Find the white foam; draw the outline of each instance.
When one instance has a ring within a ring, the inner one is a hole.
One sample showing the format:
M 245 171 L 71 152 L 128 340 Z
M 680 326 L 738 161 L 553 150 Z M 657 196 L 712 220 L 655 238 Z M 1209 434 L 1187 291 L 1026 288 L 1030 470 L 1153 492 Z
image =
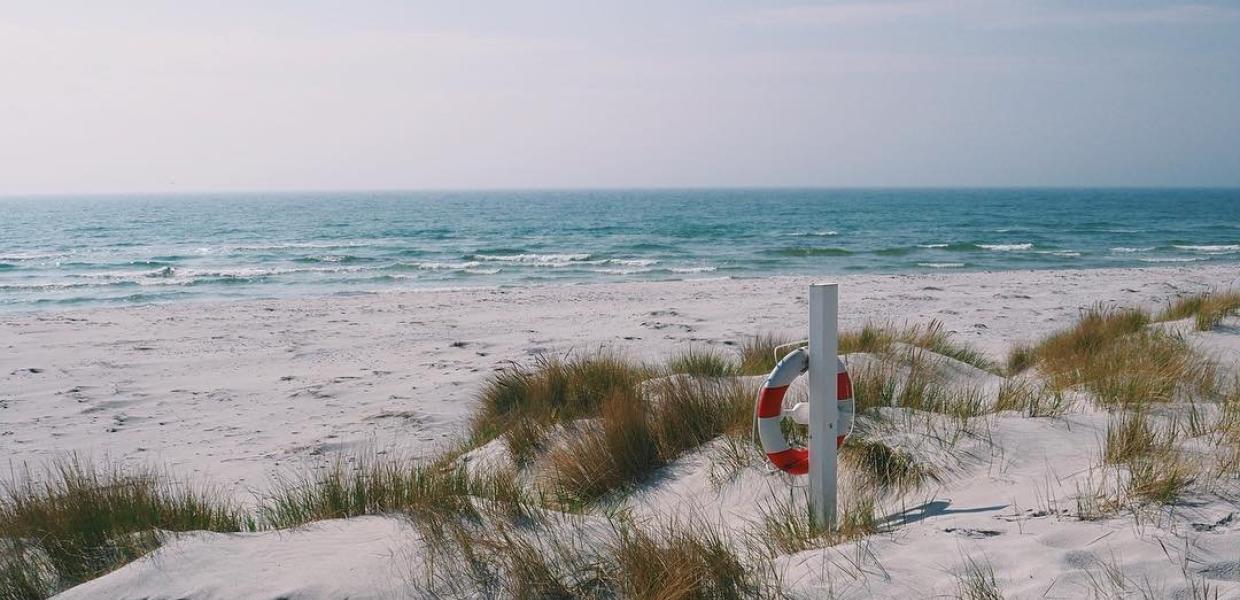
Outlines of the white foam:
M 1209 254 L 1228 254 L 1240 252 L 1240 244 L 1227 244 L 1225 245 L 1174 245 L 1173 247 L 1177 249 L 1198 253 Z
M 410 264 L 421 270 L 466 270 L 477 267 L 482 264 L 477 261 L 469 261 L 465 262 L 415 262 Z
M 965 263 L 951 262 L 927 262 L 923 263 L 917 263 L 918 266 L 930 268 L 960 268 L 965 266 Z
M 923 248 L 931 248 L 929 249 L 938 248 L 945 248 L 949 246 L 949 244 L 943 243 L 938 243 L 936 244 L 918 244 L 918 247 Z
M 1114 247 L 1109 250 L 1113 253 L 1138 253 L 1147 252 L 1155 250 L 1155 246 L 1149 246 L 1145 247 Z
M 70 255 L 63 253 L 49 253 L 23 252 L 11 254 L 0 255 L 0 262 L 17 262 L 43 260 L 66 257 Z
M 602 268 L 598 269 L 590 269 L 591 272 L 610 275 L 628 275 L 652 272 L 655 269 L 647 268 Z
M 674 273 L 685 274 L 698 273 L 713 272 L 717 270 L 717 268 L 712 266 L 700 266 L 698 267 L 682 267 L 670 268 L 669 271 Z
M 228 247 L 232 250 L 252 251 L 271 250 L 298 249 L 335 249 L 364 247 L 374 245 L 367 243 L 345 242 L 291 242 L 287 243 L 266 244 L 254 245 L 239 245 Z
M 1151 258 L 1144 258 L 1138 259 L 1143 262 L 1152 263 L 1163 263 L 1174 262 L 1172 263 L 1202 261 L 1207 259 L 1199 257 L 1153 257 Z
M 1018 243 L 1016 244 L 978 244 L 978 247 L 988 250 L 997 251 L 1023 251 L 1032 249 L 1033 245 L 1032 243 Z
M 523 254 L 508 255 L 474 255 L 473 258 L 482 261 L 492 261 L 542 265 L 562 265 L 570 263 L 586 261 L 590 259 L 591 255 L 587 253 L 545 254 Z

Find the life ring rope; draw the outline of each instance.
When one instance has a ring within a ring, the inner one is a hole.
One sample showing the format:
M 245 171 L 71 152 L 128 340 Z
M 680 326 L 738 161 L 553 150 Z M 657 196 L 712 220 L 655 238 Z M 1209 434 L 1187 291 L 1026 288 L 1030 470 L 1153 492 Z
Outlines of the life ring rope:
M 807 448 L 790 446 L 783 434 L 781 423 L 784 416 L 790 416 L 794 411 L 784 409 L 784 399 L 788 389 L 795 379 L 808 370 L 809 354 L 805 348 L 799 348 L 787 354 L 776 366 L 768 376 L 759 394 L 756 411 L 758 433 L 763 449 L 771 463 L 780 470 L 796 475 L 807 474 L 809 467 L 809 452 Z M 852 428 L 854 413 L 852 382 L 843 361 L 837 357 L 837 400 L 839 404 L 839 417 L 837 421 L 837 447 L 842 446 Z M 798 406 L 793 408 L 800 412 L 804 407 Z

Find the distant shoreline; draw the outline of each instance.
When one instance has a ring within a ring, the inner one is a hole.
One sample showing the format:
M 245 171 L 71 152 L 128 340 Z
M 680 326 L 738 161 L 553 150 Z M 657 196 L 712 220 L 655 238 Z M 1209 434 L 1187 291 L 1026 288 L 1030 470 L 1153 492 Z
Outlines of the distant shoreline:
M 1232 287 L 1240 287 L 1240 269 L 1233 269 L 1227 265 L 1152 265 L 1144 267 L 1053 269 L 1016 269 L 973 271 L 954 271 L 950 270 L 890 273 L 868 273 L 809 275 L 729 276 L 637 281 L 595 281 L 493 285 L 484 284 L 436 287 L 351 291 L 283 297 L 229 298 L 204 298 L 189 300 L 109 305 L 48 306 L 18 310 L 0 310 L 0 321 L 61 314 L 165 309 L 184 306 L 207 310 L 220 307 L 267 306 L 273 304 L 329 304 L 364 298 L 373 298 L 385 301 L 401 301 L 442 294 L 504 294 L 521 291 L 531 292 L 580 288 L 657 289 L 662 286 L 700 286 L 726 282 L 748 283 L 757 282 L 801 283 L 866 281 L 887 279 L 898 280 L 913 278 L 935 279 L 968 276 L 988 278 L 1005 274 L 1018 275 L 1096 272 L 1101 275 L 1110 276 L 1127 272 L 1136 275 L 1153 275 L 1161 272 L 1170 277 L 1193 275 L 1231 277 Z M 1230 289 L 1228 285 L 1219 289 Z

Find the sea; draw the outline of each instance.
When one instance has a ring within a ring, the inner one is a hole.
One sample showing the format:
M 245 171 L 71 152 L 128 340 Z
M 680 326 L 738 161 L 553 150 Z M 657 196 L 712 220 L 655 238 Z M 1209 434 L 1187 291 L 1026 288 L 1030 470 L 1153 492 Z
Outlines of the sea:
M 680 189 L 646 190 L 461 191 L 210 194 L 0 198 L 0 312 L 227 299 L 305 297 L 417 289 L 806 275 L 1101 268 L 1215 264 L 1240 266 L 1240 189 Z

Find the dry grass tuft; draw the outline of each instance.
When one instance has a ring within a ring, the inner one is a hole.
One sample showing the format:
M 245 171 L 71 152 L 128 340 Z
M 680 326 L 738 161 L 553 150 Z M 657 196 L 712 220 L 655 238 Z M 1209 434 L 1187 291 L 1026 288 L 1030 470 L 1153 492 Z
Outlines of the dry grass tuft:
M 952 386 L 951 381 L 940 372 L 925 351 L 917 348 L 910 348 L 879 355 L 879 360 L 869 363 L 852 373 L 854 399 L 858 414 L 869 413 L 878 407 L 890 406 L 945 414 L 965 420 L 992 412 L 992 408 L 986 405 L 980 391 Z
M 1128 463 L 1129 478 L 1125 490 L 1129 496 L 1135 499 L 1162 505 L 1172 504 L 1178 501 L 1189 489 L 1198 478 L 1197 466 L 1187 460 L 1183 453 L 1176 451 L 1164 452 Z
M 703 599 L 735 599 L 757 597 L 768 587 L 733 549 L 728 540 L 714 527 L 704 523 L 667 522 L 648 530 L 628 524 L 617 527 L 617 540 L 612 549 L 616 567 L 612 577 L 620 597 L 655 600 L 672 599 L 690 600 Z
M 729 379 L 674 376 L 650 381 L 647 386 L 647 396 L 616 394 L 604 404 L 600 420 L 552 451 L 548 459 L 552 466 L 557 490 L 572 506 L 586 505 L 601 499 L 611 492 L 629 487 L 683 454 L 727 433 L 737 434 L 750 426 L 755 388 Z
M 532 367 L 513 364 L 492 376 L 485 384 L 479 396 L 479 406 L 471 421 L 472 439 L 479 444 L 503 434 L 517 462 L 523 462 L 541 447 L 545 426 L 597 415 L 604 400 L 614 394 L 636 394 L 639 383 L 650 375 L 649 369 L 606 351 L 569 358 L 540 357 Z
M 1195 318 L 1195 326 L 1198 331 L 1208 331 L 1214 329 L 1225 317 L 1240 313 L 1240 292 L 1234 291 L 1212 293 L 1208 292 L 1181 297 L 1171 302 L 1158 316 L 1158 320 L 1163 321 L 1178 320 L 1191 317 Z
M 918 489 L 930 482 L 941 482 L 940 475 L 935 468 L 920 462 L 906 450 L 891 447 L 880 441 L 859 439 L 855 436 L 849 438 L 841 450 L 840 459 L 869 486 L 880 494 L 892 491 L 903 493 Z
M 780 357 L 776 357 L 776 349 L 795 341 L 790 338 L 769 333 L 761 333 L 745 340 L 741 343 L 739 351 L 740 355 L 739 373 L 745 375 L 765 375 L 772 371 Z
M 1240 374 L 1237 374 L 1220 401 L 1219 413 L 1208 434 L 1216 455 L 1216 474 L 1220 476 L 1228 476 L 1240 478 Z
M 1122 413 L 1107 425 L 1105 444 L 1102 448 L 1102 463 L 1115 469 L 1117 497 L 1093 501 L 1097 512 L 1113 511 L 1129 502 L 1150 502 L 1159 505 L 1174 505 L 1199 477 L 1200 465 L 1189 457 L 1177 444 L 1178 424 L 1173 421 L 1163 425 L 1157 425 L 1145 413 Z
M 987 371 L 995 372 L 998 367 L 983 354 L 970 346 L 953 340 L 948 332 L 944 331 L 943 323 L 935 319 L 924 325 L 919 324 L 898 326 L 889 323 L 885 324 L 866 323 L 860 330 L 841 332 L 839 339 L 839 354 L 859 352 L 878 354 L 891 353 L 896 342 L 924 349 L 942 355 Z
M 1010 349 L 1006 361 L 1006 373 L 1010 376 L 1019 374 L 1027 370 L 1035 364 L 1037 360 L 1037 354 L 1034 348 L 1025 344 L 1017 344 Z
M 1215 367 L 1201 356 L 1181 337 L 1146 328 L 1150 318 L 1145 312 L 1099 305 L 1085 311 L 1075 325 L 1050 335 L 1031 348 L 1017 347 L 1009 357 L 1009 368 L 1035 363 L 1055 390 L 1080 386 L 1103 405 L 1129 407 L 1176 400 L 1187 394 L 1209 394 L 1215 389 Z
M 640 397 L 623 394 L 614 394 L 604 403 L 600 422 L 583 428 L 581 432 L 553 450 L 548 457 L 557 490 L 565 501 L 573 505 L 585 505 L 600 499 L 612 492 L 639 482 L 652 472 L 666 464 L 659 451 L 654 430 L 644 402 Z
M 691 347 L 670 359 L 665 367 L 670 374 L 681 374 L 699 377 L 728 377 L 738 375 L 740 371 L 740 367 L 733 358 L 709 347 Z
M 6 598 L 40 598 L 104 574 L 157 548 L 161 540 L 156 531 L 240 531 L 254 527 L 244 513 L 219 493 L 174 482 L 149 469 L 122 473 L 119 467 L 105 469 L 87 465 L 75 458 L 57 461 L 38 481 L 27 472 L 15 476 L 3 489 L 0 499 L 0 536 L 8 556 L 0 558 L 0 589 Z
M 992 565 L 988 562 L 978 562 L 971 557 L 966 559 L 962 574 L 957 577 L 957 593 L 956 597 L 962 600 L 1002 600 L 1003 596 L 998 586 Z
M 459 524 L 439 549 L 436 560 L 427 564 L 423 595 L 434 597 L 598 598 L 682 599 L 689 600 L 777 597 L 777 583 L 766 577 L 769 567 L 761 557 L 742 557 L 716 527 L 698 520 L 668 522 L 642 527 L 627 519 L 609 520 L 610 529 L 594 533 L 589 539 L 578 529 L 579 522 L 559 522 L 550 527 L 514 528 L 503 523 Z
M 447 466 L 444 460 L 426 463 L 413 461 L 362 457 L 349 461 L 338 461 L 331 466 L 316 472 L 276 479 L 273 486 L 258 508 L 259 525 L 266 528 L 283 529 L 319 520 L 381 514 L 401 514 L 413 517 L 415 522 L 433 537 L 441 535 L 444 522 L 461 518 L 476 520 L 485 513 L 515 519 L 531 520 L 537 517 L 544 500 L 521 486 L 513 472 L 503 471 L 471 475 L 463 467 Z M 476 499 L 485 499 L 481 510 Z
M 1001 384 L 994 407 L 994 411 L 1017 411 L 1030 418 L 1044 417 L 1059 417 L 1071 410 L 1072 404 L 1063 391 L 1041 384 L 1022 379 L 1007 379 Z
M 1125 412 L 1112 419 L 1107 428 L 1103 454 L 1104 463 L 1113 465 L 1127 464 L 1153 455 L 1173 451 L 1175 439 L 1173 428 L 1158 428 L 1148 416 L 1140 412 Z
M 804 502 L 798 502 L 791 496 L 786 500 L 774 500 L 763 506 L 761 528 L 757 535 L 761 544 L 765 545 L 772 554 L 792 554 L 806 550 L 830 546 L 857 540 L 882 531 L 880 521 L 875 512 L 877 506 L 873 496 L 857 492 L 842 496 L 837 517 L 836 529 L 832 530 L 816 520 Z

